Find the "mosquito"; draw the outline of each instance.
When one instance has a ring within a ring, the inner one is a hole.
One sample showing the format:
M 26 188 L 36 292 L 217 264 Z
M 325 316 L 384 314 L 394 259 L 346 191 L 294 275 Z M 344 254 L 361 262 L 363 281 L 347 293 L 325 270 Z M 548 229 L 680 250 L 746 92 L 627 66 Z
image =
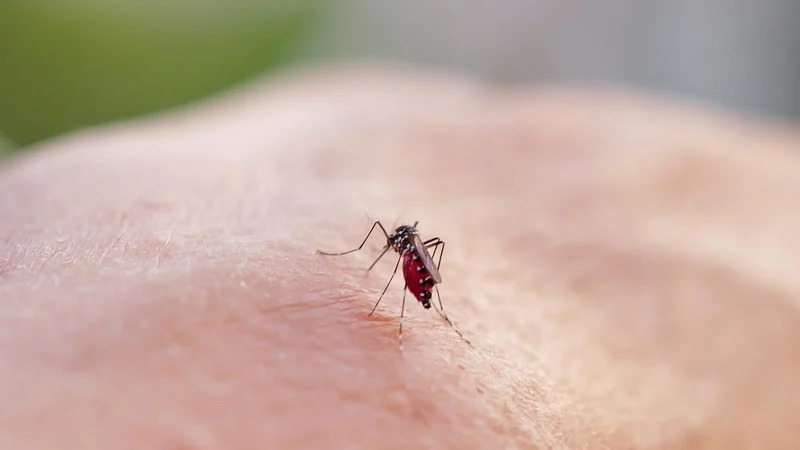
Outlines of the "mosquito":
M 330 256 L 341 256 L 361 250 L 375 229 L 379 228 L 386 237 L 387 242 L 378 258 L 372 264 L 367 271 L 371 270 L 384 255 L 391 250 L 397 252 L 399 256 L 394 270 L 387 284 L 369 315 L 373 314 L 392 282 L 402 260 L 405 283 L 401 308 L 399 336 L 400 344 L 402 349 L 402 319 L 404 315 L 406 292 L 410 291 L 425 309 L 430 309 L 432 305 L 437 312 L 466 343 L 471 344 L 455 326 L 444 312 L 438 287 L 442 280 L 439 270 L 446 242 L 437 237 L 422 241 L 417 230 L 418 221 L 411 225 L 402 225 L 396 228 L 392 234 L 387 233 L 380 221 L 376 221 L 362 242 L 357 248 L 339 253 L 331 253 L 318 250 L 320 254 Z M 432 303 L 432 293 L 435 289 L 439 307 Z M 438 251 L 438 262 L 434 262 Z M 432 254 L 427 250 L 433 248 Z

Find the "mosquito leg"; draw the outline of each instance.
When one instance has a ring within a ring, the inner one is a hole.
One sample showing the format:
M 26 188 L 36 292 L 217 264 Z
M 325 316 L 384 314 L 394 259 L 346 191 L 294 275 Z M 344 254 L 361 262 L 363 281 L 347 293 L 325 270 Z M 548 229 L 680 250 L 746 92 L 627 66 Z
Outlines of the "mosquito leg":
M 370 317 L 374 312 L 391 283 L 398 269 L 401 259 L 402 261 L 403 255 L 401 254 L 397 261 L 396 266 L 390 279 L 380 296 L 378 300 L 369 315 Z
M 426 248 L 434 245 L 439 241 L 441 241 L 442 240 L 438 237 L 434 237 L 423 242 L 423 243 Z
M 379 227 L 386 237 L 388 242 L 389 237 L 386 231 L 380 221 L 376 221 L 362 242 L 357 248 L 347 251 L 340 253 L 333 253 L 325 252 L 318 250 L 319 253 L 324 255 L 331 256 L 339 256 L 348 254 L 362 249 L 366 242 L 369 238 L 371 234 L 375 229 L 376 226 Z
M 439 254 L 439 259 L 437 265 L 437 270 L 440 268 L 442 256 L 444 251 L 445 242 L 438 238 L 432 238 L 424 243 L 426 249 L 433 246 L 433 252 L 431 256 L 432 260 L 435 257 L 440 245 L 441 247 L 441 251 Z M 437 295 L 440 305 L 441 310 L 443 311 L 443 306 L 441 300 L 441 298 L 438 294 L 438 286 L 437 288 Z
M 402 336 L 402 332 L 404 312 L 404 306 L 406 297 L 407 289 L 407 283 L 404 287 L 403 294 L 401 309 L 400 321 L 399 332 L 399 347 L 402 352 L 403 349 Z
M 434 306 L 436 305 L 432 303 L 437 312 L 441 317 L 447 321 L 447 322 L 455 332 L 459 335 L 461 339 L 465 341 L 467 344 L 472 345 L 470 341 L 464 337 L 462 333 L 457 329 L 449 318 L 444 312 Z M 436 289 L 437 293 L 437 296 L 439 296 L 438 287 Z
M 391 247 L 387 245 L 382 252 L 378 257 L 371 265 L 368 269 L 367 271 L 369 272 L 377 263 L 391 248 Z
M 440 267 L 445 245 L 445 241 L 443 241 L 437 237 L 438 238 L 433 238 L 428 240 L 423 243 L 426 248 L 434 247 L 434 250 L 432 254 L 432 259 L 434 258 L 439 245 L 443 248 L 439 254 L 439 259 L 437 265 L 437 269 L 440 269 Z

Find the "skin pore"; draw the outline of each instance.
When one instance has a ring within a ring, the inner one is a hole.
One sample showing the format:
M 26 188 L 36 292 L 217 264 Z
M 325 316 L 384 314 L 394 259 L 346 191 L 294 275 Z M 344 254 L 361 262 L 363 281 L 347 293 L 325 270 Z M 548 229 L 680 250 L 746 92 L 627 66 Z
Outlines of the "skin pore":
M 362 68 L 294 73 L 182 111 L 66 136 L 0 167 L 0 448 L 733 448 L 797 448 L 800 411 L 800 234 L 800 140 L 796 128 L 756 123 L 664 100 L 626 93 L 523 88 L 501 90 L 454 76 Z M 365 271 L 386 243 L 375 235 L 361 251 L 338 257 L 318 256 L 316 249 L 338 252 L 354 248 L 378 218 L 389 228 L 418 220 L 422 240 L 438 236 L 447 242 L 440 288 L 445 311 L 473 345 L 466 345 L 438 315 L 407 300 L 401 354 L 397 338 L 403 283 L 399 274 L 372 318 L 367 315 L 393 270 L 397 255 L 387 255 L 369 274 Z

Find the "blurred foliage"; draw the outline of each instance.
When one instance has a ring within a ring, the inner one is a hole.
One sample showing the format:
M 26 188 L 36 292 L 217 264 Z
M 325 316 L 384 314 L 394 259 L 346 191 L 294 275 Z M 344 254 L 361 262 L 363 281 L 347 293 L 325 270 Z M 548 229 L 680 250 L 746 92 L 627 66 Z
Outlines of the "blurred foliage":
M 0 141 L 0 153 L 9 152 L 12 146 L 26 145 L 60 133 L 90 125 L 143 114 L 200 98 L 287 61 L 291 49 L 310 27 L 321 2 L 225 0 L 128 0 L 1 0 L 0 5 Z

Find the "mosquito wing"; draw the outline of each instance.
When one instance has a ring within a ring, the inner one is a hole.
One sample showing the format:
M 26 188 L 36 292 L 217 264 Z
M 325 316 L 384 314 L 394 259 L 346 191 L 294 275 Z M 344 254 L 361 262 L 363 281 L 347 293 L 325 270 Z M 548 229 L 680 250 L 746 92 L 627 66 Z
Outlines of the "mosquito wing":
M 431 256 L 428 252 L 418 235 L 414 234 L 412 243 L 413 242 L 415 249 L 421 260 L 423 264 L 430 274 L 434 281 L 438 284 L 442 282 L 441 276 Z

